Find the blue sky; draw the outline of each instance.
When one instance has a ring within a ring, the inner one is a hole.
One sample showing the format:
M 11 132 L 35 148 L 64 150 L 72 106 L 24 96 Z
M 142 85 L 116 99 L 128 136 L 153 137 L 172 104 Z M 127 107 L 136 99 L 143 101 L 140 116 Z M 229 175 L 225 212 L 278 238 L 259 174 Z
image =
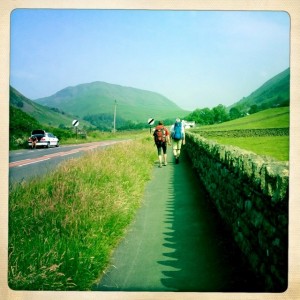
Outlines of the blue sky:
M 190 110 L 207 107 L 211 108 L 220 104 L 228 106 L 247 96 L 269 79 L 289 67 L 290 61 L 290 20 L 287 12 L 263 11 L 174 11 L 152 10 L 88 10 L 36 9 L 16 9 L 11 14 L 10 84 L 28 98 L 33 99 L 49 96 L 66 87 L 96 81 L 101 81 L 153 91 L 162 94 L 184 109 Z

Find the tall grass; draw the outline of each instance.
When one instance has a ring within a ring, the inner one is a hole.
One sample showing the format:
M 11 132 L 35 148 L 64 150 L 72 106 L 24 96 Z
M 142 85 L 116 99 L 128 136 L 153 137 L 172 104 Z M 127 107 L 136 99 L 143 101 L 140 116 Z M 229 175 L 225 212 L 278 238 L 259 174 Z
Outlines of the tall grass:
M 123 236 L 127 226 L 132 220 L 140 203 L 146 182 L 150 180 L 155 154 L 152 139 L 145 138 L 130 142 L 124 142 L 106 150 L 92 152 L 79 159 L 72 160 L 64 164 L 56 171 L 45 177 L 20 185 L 12 187 L 9 197 L 9 285 L 14 290 L 89 290 L 94 281 L 100 276 L 107 264 L 112 250 Z

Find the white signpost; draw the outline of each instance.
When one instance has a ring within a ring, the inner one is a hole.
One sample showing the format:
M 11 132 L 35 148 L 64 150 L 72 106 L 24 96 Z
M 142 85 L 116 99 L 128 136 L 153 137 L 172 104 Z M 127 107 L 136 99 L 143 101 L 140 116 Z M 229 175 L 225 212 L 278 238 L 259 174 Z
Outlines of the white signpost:
M 155 119 L 154 121 L 154 118 L 149 118 L 148 121 L 148 123 L 150 127 L 150 135 L 151 133 L 151 128 L 153 127 L 151 127 L 154 123 Z
M 77 120 L 73 120 L 72 125 L 76 127 L 79 125 L 79 121 Z
M 77 139 L 78 133 L 78 129 L 79 121 L 78 120 L 74 120 L 73 119 L 72 124 L 76 129 L 76 141 Z

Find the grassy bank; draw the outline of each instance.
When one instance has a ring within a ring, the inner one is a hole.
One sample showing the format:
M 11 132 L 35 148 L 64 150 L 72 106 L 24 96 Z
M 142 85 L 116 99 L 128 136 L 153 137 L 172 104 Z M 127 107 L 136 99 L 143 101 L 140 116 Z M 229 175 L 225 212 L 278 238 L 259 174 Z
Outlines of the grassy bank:
M 219 124 L 203 126 L 197 128 L 196 130 L 231 130 L 252 129 L 281 128 L 285 128 L 289 127 L 289 107 L 281 107 L 279 108 L 272 108 L 261 111 L 257 113 L 240 118 L 231 121 L 225 122 Z
M 289 136 L 270 136 L 268 137 L 241 137 L 239 138 L 215 137 L 212 139 L 221 144 L 229 145 L 233 145 L 243 149 L 251 151 L 259 155 L 272 157 L 279 161 L 289 161 Z
M 140 138 L 144 136 L 149 131 L 145 130 L 134 130 L 130 131 L 117 131 L 116 133 L 110 132 L 102 132 L 98 131 L 90 132 L 87 136 L 86 138 L 82 138 L 82 137 L 78 135 L 78 139 L 74 137 L 66 139 L 61 142 L 62 145 L 78 144 L 85 143 L 96 142 L 104 140 L 113 140 L 117 139 L 117 140 L 121 139 L 134 138 Z
M 191 131 L 222 144 L 236 146 L 243 149 L 251 151 L 259 155 L 264 155 L 272 157 L 280 161 L 289 161 L 289 135 L 288 131 L 289 125 L 289 107 L 279 107 L 265 110 L 245 117 L 215 125 L 199 127 Z
M 27 184 L 15 186 L 10 190 L 9 205 L 9 285 L 12 289 L 21 290 L 89 290 L 92 284 L 101 274 L 107 264 L 112 250 L 122 237 L 127 226 L 132 220 L 141 200 L 145 185 L 151 176 L 151 172 L 156 155 L 151 137 L 130 142 L 122 143 L 106 150 L 92 152 L 79 159 L 75 159 L 63 164 L 59 169 L 46 177 L 34 180 Z

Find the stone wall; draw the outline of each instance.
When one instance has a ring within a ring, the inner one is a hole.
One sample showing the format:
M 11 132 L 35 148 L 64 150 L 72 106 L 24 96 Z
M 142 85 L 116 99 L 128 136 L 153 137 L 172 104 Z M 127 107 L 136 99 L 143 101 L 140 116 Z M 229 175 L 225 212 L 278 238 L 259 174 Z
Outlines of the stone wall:
M 211 131 L 213 130 L 207 131 L 201 130 L 197 131 L 193 130 L 202 136 L 207 138 L 212 137 L 219 137 L 217 136 L 226 137 L 253 137 L 258 136 L 256 137 L 269 136 L 288 136 L 289 134 L 289 128 L 268 128 L 264 129 L 247 129 L 219 131 L 217 130 Z
M 186 137 L 186 149 L 192 161 L 193 165 L 197 170 L 201 179 L 214 202 L 221 216 L 231 229 L 235 240 L 254 270 L 264 281 L 266 291 L 281 292 L 287 288 L 288 222 L 288 198 L 289 176 L 288 162 L 279 162 L 236 147 L 222 145 L 204 138 L 197 134 L 187 132 Z

